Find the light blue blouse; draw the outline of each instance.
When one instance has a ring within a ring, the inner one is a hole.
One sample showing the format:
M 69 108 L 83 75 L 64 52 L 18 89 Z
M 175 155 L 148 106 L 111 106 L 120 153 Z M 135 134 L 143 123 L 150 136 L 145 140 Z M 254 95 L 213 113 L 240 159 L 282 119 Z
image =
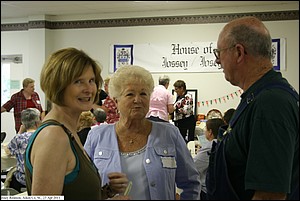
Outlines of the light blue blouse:
M 207 193 L 206 184 L 206 174 L 208 169 L 209 163 L 209 154 L 210 156 L 213 141 L 218 141 L 215 139 L 211 141 L 209 141 L 200 148 L 197 154 L 194 158 L 194 160 L 196 167 L 200 174 L 201 188 L 203 192 Z
M 141 149 L 134 152 L 122 153 L 121 154 L 121 160 L 122 172 L 126 174 L 129 181 L 132 181 L 132 191 L 130 191 L 129 196 L 132 198 L 137 198 L 140 200 L 150 200 L 150 192 L 148 184 L 148 182 L 146 174 L 145 169 L 142 162 L 144 157 L 145 157 L 146 145 Z

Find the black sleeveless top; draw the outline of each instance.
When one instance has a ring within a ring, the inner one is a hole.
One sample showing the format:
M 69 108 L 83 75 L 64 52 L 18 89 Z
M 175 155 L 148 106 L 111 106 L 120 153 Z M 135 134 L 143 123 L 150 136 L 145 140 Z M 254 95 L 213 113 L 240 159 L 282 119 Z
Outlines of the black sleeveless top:
M 57 125 L 62 127 L 65 131 L 68 136 L 70 141 L 70 145 L 73 151 L 76 158 L 76 165 L 74 170 L 65 177 L 64 185 L 62 193 L 64 199 L 71 200 L 77 199 L 80 200 L 102 200 L 101 187 L 101 179 L 97 170 L 92 161 L 88 160 L 79 146 L 75 140 L 73 134 L 62 124 L 54 120 L 47 120 L 36 130 L 34 134 L 30 137 L 28 145 L 26 149 L 24 160 L 26 180 L 26 183 L 28 195 L 31 195 L 32 175 L 33 168 L 30 159 L 30 154 L 32 146 L 36 137 L 41 130 L 47 126 L 52 125 Z

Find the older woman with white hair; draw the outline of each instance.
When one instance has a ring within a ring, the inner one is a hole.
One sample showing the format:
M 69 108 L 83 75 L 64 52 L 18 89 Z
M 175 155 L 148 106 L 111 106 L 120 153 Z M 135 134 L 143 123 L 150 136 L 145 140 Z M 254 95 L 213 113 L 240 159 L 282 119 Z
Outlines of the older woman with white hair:
M 22 124 L 19 131 L 17 135 L 16 134 L 5 149 L 4 149 L 6 153 L 10 155 L 14 155 L 16 157 L 17 161 L 16 171 L 13 174 L 10 182 L 9 185 L 10 188 L 14 188 L 20 193 L 22 188 L 26 188 L 25 174 L 24 165 L 24 154 L 28 143 L 31 136 L 40 125 L 41 123 L 40 115 L 40 111 L 38 109 L 34 108 L 27 108 L 21 112 L 21 120 Z
M 154 82 L 151 73 L 143 68 L 138 66 L 122 66 L 112 76 L 109 85 L 110 95 L 116 103 L 120 114 L 120 120 L 115 124 L 104 125 L 91 130 L 84 147 L 88 154 L 94 162 L 97 167 L 102 179 L 102 183 L 106 183 L 109 181 L 108 172 L 121 172 L 126 174 L 128 179 L 132 182 L 132 189 L 128 195 L 134 200 L 175 200 L 176 190 L 176 186 L 182 190 L 181 199 L 186 199 L 190 200 L 199 199 L 201 190 L 199 174 L 196 168 L 191 155 L 188 150 L 186 144 L 179 131 L 174 125 L 161 122 L 156 122 L 146 119 L 146 115 L 149 109 L 150 97 L 154 87 Z

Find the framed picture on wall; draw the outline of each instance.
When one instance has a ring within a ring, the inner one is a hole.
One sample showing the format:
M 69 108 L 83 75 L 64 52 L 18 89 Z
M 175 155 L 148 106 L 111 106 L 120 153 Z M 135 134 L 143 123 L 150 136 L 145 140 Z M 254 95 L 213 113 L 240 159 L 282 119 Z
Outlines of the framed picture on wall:
M 272 58 L 271 60 L 273 65 L 273 69 L 277 71 L 282 71 L 286 70 L 286 64 L 285 60 L 286 56 L 286 48 L 285 50 L 286 45 L 285 38 L 275 38 L 277 39 L 272 39 Z
M 279 71 L 280 69 L 280 39 L 272 39 L 272 61 L 274 70 L 275 70 Z
M 196 118 L 197 116 L 197 89 L 187 89 L 187 91 L 186 89 L 187 93 L 191 94 L 193 99 L 193 104 L 194 114 Z M 172 90 L 172 94 L 174 98 L 174 101 L 176 101 L 177 95 L 174 90 L 173 88 Z
M 123 66 L 126 65 L 132 65 L 133 63 L 133 45 L 114 45 L 113 48 L 113 72 L 115 72 L 118 68 Z

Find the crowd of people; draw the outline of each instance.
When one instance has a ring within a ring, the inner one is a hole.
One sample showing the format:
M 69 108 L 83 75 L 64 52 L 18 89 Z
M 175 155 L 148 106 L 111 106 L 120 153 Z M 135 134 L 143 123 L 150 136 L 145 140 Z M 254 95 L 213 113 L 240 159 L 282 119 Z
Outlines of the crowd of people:
M 190 200 L 207 199 L 250 199 L 299 199 L 299 96 L 281 73 L 273 70 L 272 59 L 271 35 L 265 25 L 256 17 L 242 17 L 228 22 L 219 33 L 217 48 L 213 50 L 218 65 L 222 68 L 226 80 L 234 86 L 240 87 L 244 92 L 237 108 L 230 108 L 223 113 L 216 109 L 210 110 L 206 116 L 205 138 L 210 142 L 200 147 L 194 159 L 187 147 L 187 142 L 195 140 L 196 114 L 194 114 L 194 97 L 187 90 L 186 82 L 180 79 L 176 80 L 173 84 L 176 100 L 168 90 L 170 79 L 167 75 L 160 76 L 156 87 L 150 72 L 143 67 L 134 65 L 122 66 L 104 80 L 104 91 L 102 88 L 101 65 L 81 50 L 73 48 L 65 48 L 52 53 L 43 66 L 40 76 L 40 85 L 47 98 L 51 103 L 51 110 L 46 114 L 41 105 L 39 96 L 34 90 L 34 79 L 24 78 L 22 90 L 12 96 L 10 100 L 1 107 L 1 112 L 9 111 L 14 107 L 15 127 L 17 134 L 8 145 L 6 151 L 17 156 L 17 167 L 10 185 L 19 191 L 26 186 L 28 195 L 62 195 L 67 199 L 110 199 L 165 200 L 186 199 Z

